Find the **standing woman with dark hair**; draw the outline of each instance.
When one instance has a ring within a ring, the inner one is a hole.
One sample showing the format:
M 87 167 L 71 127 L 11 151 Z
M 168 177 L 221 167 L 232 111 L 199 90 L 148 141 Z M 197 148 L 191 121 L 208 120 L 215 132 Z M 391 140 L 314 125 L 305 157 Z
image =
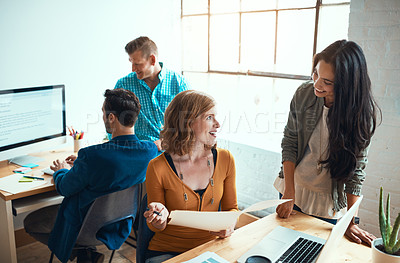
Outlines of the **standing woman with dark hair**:
M 295 93 L 290 105 L 290 111 L 282 142 L 282 169 L 274 185 L 284 199 L 294 199 L 277 207 L 276 211 L 280 217 L 287 218 L 295 210 L 318 217 L 334 224 L 356 201 L 361 193 L 362 184 L 365 178 L 364 169 L 367 163 L 367 155 L 372 136 L 376 127 L 377 112 L 381 112 L 373 99 L 371 88 L 371 83 L 368 75 L 366 61 L 362 50 L 355 42 L 342 40 L 334 42 L 320 53 L 315 55 L 313 65 L 314 70 L 312 75 L 313 81 L 302 84 Z M 363 241 L 369 244 L 376 237 L 359 228 L 356 222 L 351 222 L 345 234 L 355 242 L 359 243 Z
M 233 232 L 234 225 L 227 229 L 223 229 L 218 232 L 212 232 L 174 225 L 167 225 L 167 218 L 171 210 L 218 211 L 220 206 L 222 211 L 234 211 L 238 209 L 237 204 L 235 176 L 235 166 L 233 156 L 226 150 L 216 148 L 216 134 L 220 125 L 216 118 L 215 102 L 209 95 L 193 90 L 188 90 L 180 93 L 174 98 L 165 111 L 164 127 L 160 134 L 162 141 L 162 148 L 166 151 L 150 162 L 146 173 L 146 186 L 148 197 L 148 206 L 149 210 L 144 213 L 148 225 L 155 233 L 149 244 L 146 263 L 153 262 L 161 262 L 178 254 L 184 252 L 218 237 L 222 238 L 230 236 Z

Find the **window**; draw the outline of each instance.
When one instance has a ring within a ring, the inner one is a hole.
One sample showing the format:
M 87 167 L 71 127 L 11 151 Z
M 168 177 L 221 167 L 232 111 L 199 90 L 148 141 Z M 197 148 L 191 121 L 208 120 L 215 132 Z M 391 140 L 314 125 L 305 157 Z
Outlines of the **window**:
M 222 136 L 228 139 L 265 148 L 280 150 L 280 142 L 292 96 L 297 87 L 303 82 L 310 79 L 313 55 L 334 41 L 347 38 L 349 7 L 349 1 L 327 0 L 182 0 L 183 73 L 193 88 L 205 91 L 213 96 L 218 101 Z

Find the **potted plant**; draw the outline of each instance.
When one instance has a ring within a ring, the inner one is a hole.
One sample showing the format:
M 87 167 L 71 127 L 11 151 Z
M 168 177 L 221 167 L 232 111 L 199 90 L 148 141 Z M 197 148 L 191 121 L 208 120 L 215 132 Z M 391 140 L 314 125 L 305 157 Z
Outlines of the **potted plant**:
M 386 215 L 385 213 L 383 195 L 383 189 L 381 186 L 380 190 L 379 211 L 379 220 L 380 230 L 382 238 L 375 239 L 372 243 L 372 258 L 373 262 L 378 263 L 378 262 L 391 263 L 393 262 L 398 263 L 400 262 L 400 240 L 397 240 L 397 238 L 400 226 L 400 212 L 398 215 L 392 228 L 390 221 L 390 193 L 388 193 L 386 205 Z

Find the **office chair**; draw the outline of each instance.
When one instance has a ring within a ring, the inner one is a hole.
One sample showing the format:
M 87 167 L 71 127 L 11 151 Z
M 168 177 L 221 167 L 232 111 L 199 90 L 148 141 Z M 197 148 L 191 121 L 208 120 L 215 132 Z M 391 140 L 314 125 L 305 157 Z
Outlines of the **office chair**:
M 131 234 L 129 235 L 127 241 L 126 239 L 125 243 L 136 249 L 137 247 L 137 240 L 139 224 L 139 220 L 135 220 L 133 225 Z M 142 201 L 144 196 L 147 195 L 145 182 L 144 181 L 141 185 L 140 192 L 140 200 Z M 138 205 L 139 209 L 138 211 L 138 215 L 139 215 L 140 205 Z M 138 218 L 137 216 L 136 218 Z
M 120 233 L 120 232 L 115 223 L 131 220 L 135 221 L 141 196 L 141 185 L 135 185 L 127 189 L 111 193 L 97 198 L 91 206 L 84 220 L 75 245 L 74 249 L 84 249 L 104 244 L 112 251 L 109 262 L 111 262 L 114 255 L 115 251 L 119 249 L 125 240 L 121 242 L 117 242 L 113 236 L 128 236 L 130 233 Z M 54 253 L 51 254 L 50 262 L 52 262 Z
M 146 218 L 143 215 L 147 208 L 147 194 L 145 194 L 141 202 L 140 203 L 138 217 L 138 225 L 136 249 L 136 262 L 139 263 L 144 263 L 145 261 L 145 257 L 146 253 L 149 243 L 152 238 L 154 234 L 154 232 L 150 230 L 146 222 Z

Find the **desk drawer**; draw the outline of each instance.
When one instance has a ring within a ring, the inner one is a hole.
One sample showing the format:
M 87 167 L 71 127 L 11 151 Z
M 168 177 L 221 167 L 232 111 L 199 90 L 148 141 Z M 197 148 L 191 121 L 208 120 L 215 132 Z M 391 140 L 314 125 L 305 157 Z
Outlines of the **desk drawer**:
M 13 200 L 12 203 L 12 208 L 14 217 L 15 216 L 22 213 L 36 210 L 41 208 L 44 207 L 61 203 L 64 197 L 60 195 L 55 191 L 52 191 L 22 198 Z

